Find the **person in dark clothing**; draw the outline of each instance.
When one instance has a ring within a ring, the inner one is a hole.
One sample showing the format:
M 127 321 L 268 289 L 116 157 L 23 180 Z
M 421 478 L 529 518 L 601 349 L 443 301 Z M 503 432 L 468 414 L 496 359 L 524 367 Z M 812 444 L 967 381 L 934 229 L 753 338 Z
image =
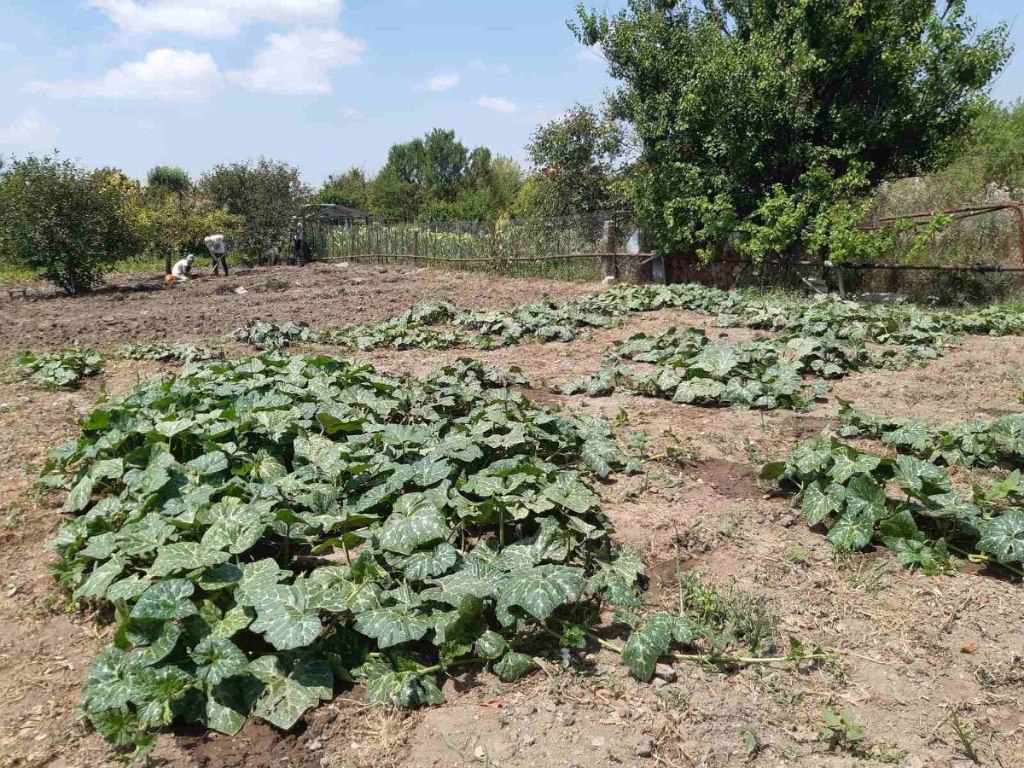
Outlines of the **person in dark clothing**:
M 296 226 L 292 241 L 293 249 L 293 264 L 300 267 L 305 265 L 305 250 L 304 227 L 301 221 Z

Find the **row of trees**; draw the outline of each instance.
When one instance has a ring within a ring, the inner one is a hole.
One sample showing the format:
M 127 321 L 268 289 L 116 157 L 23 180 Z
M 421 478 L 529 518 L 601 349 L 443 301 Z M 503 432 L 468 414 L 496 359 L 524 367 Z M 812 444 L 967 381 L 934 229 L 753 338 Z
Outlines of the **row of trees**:
M 653 248 L 712 259 L 729 249 L 759 260 L 770 254 L 819 253 L 835 260 L 876 256 L 887 241 L 859 229 L 883 185 L 914 176 L 939 204 L 961 203 L 990 181 L 1011 190 L 1024 188 L 1024 104 L 1001 107 L 987 100 L 987 88 L 1011 55 L 1006 25 L 980 31 L 960 0 L 668 0 L 629 0 L 625 9 L 612 15 L 580 9 L 573 30 L 581 43 L 599 47 L 620 85 L 600 110 L 579 105 L 536 131 L 527 147 L 532 172 L 484 147 L 469 148 L 451 131 L 436 129 L 419 138 L 392 146 L 380 171 L 372 179 L 357 167 L 330 178 L 314 196 L 294 167 L 268 160 L 219 166 L 195 181 L 178 168 L 155 168 L 143 186 L 108 168 L 92 172 L 60 158 L 27 158 L 0 170 L 0 257 L 32 267 L 72 292 L 94 285 L 105 264 L 126 255 L 156 253 L 169 261 L 214 229 L 232 234 L 238 249 L 255 258 L 284 240 L 300 204 L 309 199 L 358 207 L 381 219 L 411 221 L 496 220 L 502 217 L 548 218 L 620 208 L 631 208 Z
M 494 155 L 487 147 L 467 148 L 451 130 L 434 129 L 421 138 L 391 146 L 386 162 L 374 178 L 355 167 L 329 178 L 314 197 L 316 202 L 341 204 L 361 209 L 382 220 L 429 222 L 462 221 L 495 221 L 504 217 L 527 218 L 551 218 L 621 207 L 625 200 L 616 191 L 624 166 L 625 134 L 618 122 L 602 117 L 589 107 L 575 106 L 560 118 L 539 127 L 526 148 L 534 172 L 528 173 L 514 159 Z
M 73 294 L 93 289 L 113 263 L 134 258 L 161 260 L 169 272 L 173 261 L 188 251 L 203 251 L 202 238 L 215 231 L 229 235 L 236 250 L 254 261 L 272 247 L 284 248 L 295 218 L 304 202 L 338 203 L 365 210 L 379 219 L 426 222 L 449 221 L 494 221 L 502 217 L 551 218 L 621 206 L 624 202 L 616 190 L 621 183 L 624 136 L 618 124 L 600 117 L 590 108 L 576 107 L 561 119 L 539 127 L 527 149 L 537 172 L 528 176 L 517 162 L 480 147 L 470 150 L 450 131 L 435 129 L 424 136 L 391 147 L 385 165 L 373 179 L 356 167 L 329 179 L 316 194 L 302 182 L 297 168 L 267 159 L 218 166 L 196 180 L 178 167 L 153 167 L 143 184 L 112 168 L 92 170 L 57 155 L 19 159 L 0 167 L 0 260 L 12 266 L 26 268 Z
M 254 259 L 273 246 L 283 247 L 300 206 L 311 195 L 294 167 L 267 159 L 218 166 L 196 181 L 180 168 L 161 166 L 150 171 L 145 185 L 110 167 L 93 171 L 60 156 L 28 157 L 0 168 L 0 258 L 12 266 L 26 268 L 74 295 L 91 289 L 101 282 L 104 273 L 116 262 L 139 257 L 161 259 L 169 273 L 172 262 L 188 251 L 204 251 L 203 238 L 212 233 L 227 234 L 240 252 Z

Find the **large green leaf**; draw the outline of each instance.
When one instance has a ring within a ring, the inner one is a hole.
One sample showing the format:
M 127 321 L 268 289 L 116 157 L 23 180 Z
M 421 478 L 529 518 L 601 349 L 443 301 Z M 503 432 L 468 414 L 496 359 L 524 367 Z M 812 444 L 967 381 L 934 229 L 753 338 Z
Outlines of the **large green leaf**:
M 829 531 L 827 535 L 828 540 L 840 551 L 862 550 L 869 545 L 874 533 L 874 520 L 870 512 L 863 514 L 856 514 L 852 512 L 847 512 L 838 519 Z
M 134 667 L 141 667 L 152 666 L 162 661 L 174 651 L 182 632 L 179 626 L 171 621 L 149 621 L 145 622 L 132 622 L 136 624 L 142 624 L 146 626 L 134 628 L 132 641 L 136 645 L 126 658 L 127 665 Z
M 194 584 L 183 579 L 174 579 L 154 583 L 142 593 L 131 612 L 132 619 L 177 620 L 195 614 L 197 610 L 193 602 L 189 599 L 194 594 Z
M 312 610 L 340 613 L 348 611 L 358 613 L 379 607 L 380 586 L 368 581 L 358 582 L 351 580 L 349 569 L 333 566 L 327 566 L 316 569 L 307 582 L 307 605 Z
M 255 704 L 253 714 L 284 730 L 291 729 L 305 712 L 318 705 L 320 701 L 329 700 L 333 693 L 333 676 L 329 665 L 326 661 L 313 659 L 298 662 L 289 667 L 275 656 L 269 655 L 253 660 L 249 666 L 249 672 L 266 685 L 264 693 Z
M 1024 562 L 1024 509 L 1013 508 L 990 520 L 982 521 L 979 526 L 981 535 L 978 545 L 979 550 L 994 557 L 999 563 L 1017 563 Z
M 112 558 L 95 569 L 81 586 L 74 591 L 73 596 L 76 600 L 86 597 L 92 597 L 103 596 L 114 581 L 123 572 L 124 564 L 120 558 Z
M 443 542 L 431 550 L 416 552 L 406 558 L 396 560 L 395 566 L 402 571 L 407 579 L 411 581 L 422 581 L 443 575 L 454 567 L 458 561 L 458 550 L 447 542 Z
M 852 478 L 846 488 L 845 501 L 848 512 L 847 517 L 852 516 L 865 519 L 872 523 L 885 517 L 886 497 L 884 486 L 867 475 L 859 475 Z
M 410 555 L 415 549 L 447 538 L 451 533 L 434 494 L 405 494 L 398 499 L 381 529 L 379 536 L 381 548 L 404 555 Z
M 739 360 L 735 349 L 723 345 L 709 344 L 695 357 L 690 362 L 690 367 L 701 370 L 711 378 L 722 379 L 738 364 Z
M 632 675 L 642 681 L 649 681 L 653 675 L 658 659 L 668 651 L 672 643 L 680 633 L 683 623 L 679 617 L 668 613 L 654 613 L 649 616 L 640 627 L 632 631 L 623 649 L 623 660 Z M 690 638 L 685 637 L 684 642 Z
M 508 651 L 494 666 L 494 670 L 501 680 L 508 682 L 513 682 L 539 667 L 532 657 L 518 652 Z
M 318 607 L 309 605 L 307 585 L 303 580 L 292 585 L 272 584 L 253 594 L 253 603 L 257 616 L 249 627 L 251 631 L 263 634 L 268 643 L 281 652 L 310 645 L 324 630 L 318 614 Z
M 496 596 L 499 588 L 500 578 L 497 573 L 480 573 L 467 569 L 430 581 L 434 587 L 423 592 L 423 598 L 444 602 L 456 607 L 461 605 L 467 595 L 479 598 L 487 598 Z
M 272 502 L 267 501 L 244 504 L 241 499 L 234 497 L 227 497 L 207 513 L 212 523 L 201 538 L 201 544 L 209 550 L 223 550 L 234 555 L 242 554 L 255 546 L 262 538 L 268 525 L 273 519 L 271 514 Z
M 877 468 L 881 462 L 879 457 L 869 454 L 863 453 L 840 451 L 834 455 L 832 468 L 830 473 L 833 481 L 841 485 L 846 484 L 848 480 L 856 475 L 869 474 Z
M 809 484 L 804 488 L 801 503 L 801 512 L 808 525 L 813 526 L 818 524 L 840 509 L 846 496 L 846 489 L 837 483 L 832 483 L 823 489 L 822 485 L 824 481 L 818 481 Z
M 228 469 L 228 461 L 227 456 L 220 450 L 206 453 L 186 463 L 184 467 L 187 472 L 195 473 L 198 477 L 203 477 L 220 473 Z
M 94 477 L 90 476 L 86 476 L 79 481 L 74 487 L 68 496 L 63 507 L 64 513 L 72 513 L 81 511 L 89 504 L 96 481 Z
M 111 648 L 106 651 L 93 662 L 83 685 L 83 706 L 89 712 L 94 713 L 125 707 L 134 693 L 134 689 L 129 678 L 130 669 L 126 661 L 126 654 L 119 649 Z
M 225 638 L 209 637 L 202 641 L 192 650 L 191 657 L 196 665 L 196 677 L 208 686 L 215 686 L 230 677 L 244 673 L 248 667 L 248 660 L 243 652 L 235 645 Z
M 231 558 L 229 553 L 213 549 L 198 543 L 181 542 L 165 545 L 159 549 L 157 557 L 149 570 L 150 577 L 163 577 L 184 571 L 193 571 L 212 567 L 225 562 Z
M 259 596 L 266 593 L 267 589 L 276 585 L 289 574 L 280 568 L 274 559 L 266 558 L 261 560 L 241 565 L 242 577 L 235 592 L 235 599 L 238 604 L 245 606 L 251 606 L 255 604 Z
M 585 514 L 597 505 L 599 500 L 596 494 L 574 473 L 565 472 L 558 475 L 554 483 L 545 487 L 542 493 L 544 497 L 578 514 Z
M 583 573 L 582 569 L 553 565 L 544 565 L 533 568 L 517 570 L 510 573 L 500 586 L 497 610 L 499 620 L 507 626 L 514 623 L 515 619 L 510 611 L 514 608 L 518 608 L 537 621 L 544 621 L 561 605 L 578 599 L 583 585 Z
M 137 522 L 124 525 L 116 535 L 119 552 L 126 557 L 136 557 L 154 552 L 172 537 L 176 528 L 156 513 L 150 513 Z
M 355 627 L 358 632 L 375 640 L 382 649 L 406 642 L 421 640 L 434 625 L 431 617 L 415 609 L 399 606 L 364 611 L 356 616 Z
M 228 678 L 210 690 L 206 702 L 206 721 L 209 728 L 228 735 L 235 735 L 241 730 L 249 713 L 253 710 L 255 703 L 265 689 L 264 684 L 255 677 L 248 675 Z

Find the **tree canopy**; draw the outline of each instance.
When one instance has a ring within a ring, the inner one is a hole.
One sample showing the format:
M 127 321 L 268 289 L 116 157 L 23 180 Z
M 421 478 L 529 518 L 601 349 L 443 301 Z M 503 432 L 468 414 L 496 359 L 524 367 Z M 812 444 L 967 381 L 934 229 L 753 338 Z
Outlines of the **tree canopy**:
M 186 194 L 193 186 L 191 177 L 185 170 L 178 167 L 168 166 L 154 166 L 147 175 L 147 187 L 149 191 L 156 193 L 163 192 L 181 195 Z
M 29 268 L 70 294 L 77 294 L 91 289 L 101 282 L 104 273 L 114 262 L 134 255 L 141 246 L 139 215 L 140 185 L 114 169 L 88 170 L 72 161 L 55 156 L 29 156 L 6 165 L 0 175 L 0 251 L 15 264 Z
M 606 210 L 620 206 L 615 184 L 624 147 L 624 131 L 614 120 L 600 116 L 590 107 L 576 105 L 560 118 L 539 126 L 526 148 L 531 161 L 538 172 L 531 189 L 526 194 L 524 207 L 544 216 L 555 217 Z
M 200 192 L 215 205 L 243 220 L 237 236 L 237 247 L 251 258 L 259 258 L 272 246 L 283 246 L 287 238 L 292 218 L 297 215 L 301 206 L 310 197 L 310 190 L 301 180 L 298 169 L 282 162 L 261 158 L 257 160 L 217 166 L 202 178 L 199 185 Z
M 857 254 L 864 241 L 855 231 L 867 194 L 883 180 L 932 171 L 950 163 L 984 104 L 984 91 L 1011 53 L 1005 24 L 981 32 L 966 12 L 964 0 L 950 0 L 939 10 L 933 0 L 630 0 L 626 9 L 612 16 L 579 8 L 575 34 L 586 45 L 599 45 L 620 85 L 609 101 L 614 115 L 631 123 L 642 150 L 625 190 L 648 234 L 665 250 L 691 252 L 711 259 L 729 244 L 755 258 L 812 249 L 838 259 Z
M 395 144 L 389 150 L 386 162 L 374 179 L 367 179 L 361 169 L 351 169 L 342 175 L 330 177 L 317 194 L 316 201 L 346 204 L 366 210 L 380 219 L 410 221 L 472 220 L 477 221 L 494 220 L 511 209 L 522 182 L 522 169 L 510 158 L 495 156 L 486 146 L 469 149 L 451 130 L 433 129 L 422 137 Z
M 369 183 L 363 168 L 353 167 L 339 175 L 331 175 L 314 197 L 314 202 L 338 204 L 363 210 L 368 209 L 369 191 Z

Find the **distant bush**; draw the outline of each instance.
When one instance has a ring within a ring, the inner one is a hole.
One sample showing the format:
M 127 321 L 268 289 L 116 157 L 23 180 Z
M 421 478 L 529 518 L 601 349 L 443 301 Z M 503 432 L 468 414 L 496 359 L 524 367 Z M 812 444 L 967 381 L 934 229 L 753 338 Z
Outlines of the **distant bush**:
M 105 169 L 90 171 L 71 161 L 49 156 L 29 157 L 15 161 L 0 174 L 0 253 L 10 266 L 27 268 L 73 295 L 88 291 L 100 283 L 104 273 L 114 262 L 134 255 L 139 249 L 139 185 L 117 171 Z

